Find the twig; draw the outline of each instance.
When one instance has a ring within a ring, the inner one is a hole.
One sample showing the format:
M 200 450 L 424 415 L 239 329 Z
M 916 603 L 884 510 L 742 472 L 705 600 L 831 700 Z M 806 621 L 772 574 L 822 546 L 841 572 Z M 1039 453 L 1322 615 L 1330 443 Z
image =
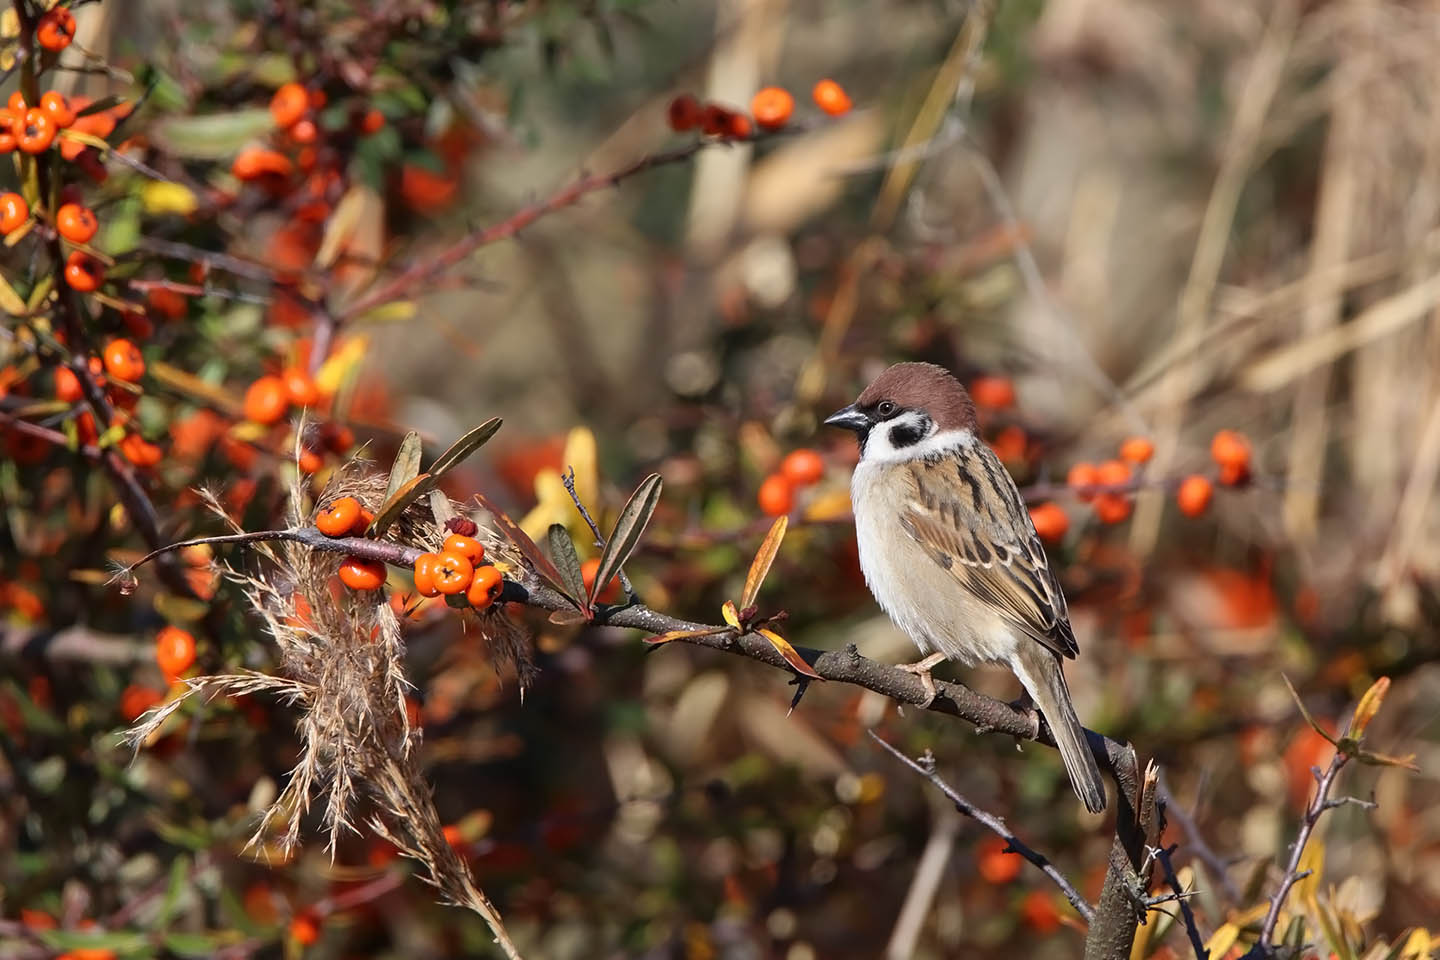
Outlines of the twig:
M 1167 883 L 1172 889 L 1178 902 L 1186 932 L 1197 960 L 1209 960 L 1209 951 L 1205 948 L 1204 941 L 1198 929 L 1196 921 L 1188 902 L 1188 894 L 1182 889 L 1171 859 L 1175 847 L 1161 848 L 1156 853 Z
M 1074 908 L 1088 923 L 1094 915 L 1094 908 L 1048 859 L 1018 839 L 1002 819 L 975 805 L 956 791 L 936 772 L 933 758 L 928 752 L 919 762 L 912 759 L 870 730 L 868 735 L 884 749 L 937 788 L 951 801 L 960 813 L 975 820 L 1006 841 L 1009 851 L 1018 854 L 1038 868 L 1058 886 Z
M 1273 896 L 1257 942 L 1248 956 L 1263 957 L 1272 955 L 1271 943 L 1281 910 L 1291 890 L 1310 871 L 1301 872 L 1299 867 L 1305 847 L 1321 816 L 1334 806 L 1343 805 L 1344 801 L 1330 802 L 1329 795 L 1340 771 L 1350 759 L 1345 751 L 1337 750 L 1324 774 L 1312 768 L 1317 780 L 1317 789 L 1309 805 L 1292 848 L 1287 866 L 1279 888 Z
M 562 477 L 562 481 L 574 504 L 594 536 L 594 546 L 602 552 L 606 545 L 606 540 L 601 533 L 596 523 L 578 496 L 575 483 L 573 467 L 567 467 L 567 471 Z M 617 571 L 618 577 L 628 599 L 633 603 L 638 601 L 638 596 L 623 568 Z
M 340 320 L 349 320 L 381 305 L 404 298 L 458 264 L 481 247 L 512 237 L 543 217 L 573 205 L 590 193 L 618 185 L 625 180 L 651 169 L 688 160 L 708 146 L 752 141 L 759 137 L 740 140 L 699 139 L 681 147 L 646 155 L 619 170 L 606 174 L 582 176 L 547 199 L 521 207 L 504 220 L 465 236 L 434 256 L 416 264 L 347 307 Z

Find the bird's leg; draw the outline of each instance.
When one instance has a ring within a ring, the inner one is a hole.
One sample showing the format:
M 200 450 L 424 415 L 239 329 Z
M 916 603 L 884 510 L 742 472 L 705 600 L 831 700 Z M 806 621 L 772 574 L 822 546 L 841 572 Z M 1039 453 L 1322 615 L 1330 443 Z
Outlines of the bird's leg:
M 934 667 L 947 659 L 946 655 L 936 651 L 920 661 L 913 663 L 897 665 L 897 669 L 917 675 L 927 695 L 925 701 L 917 705 L 926 710 L 933 702 L 937 694 L 937 689 L 931 671 Z

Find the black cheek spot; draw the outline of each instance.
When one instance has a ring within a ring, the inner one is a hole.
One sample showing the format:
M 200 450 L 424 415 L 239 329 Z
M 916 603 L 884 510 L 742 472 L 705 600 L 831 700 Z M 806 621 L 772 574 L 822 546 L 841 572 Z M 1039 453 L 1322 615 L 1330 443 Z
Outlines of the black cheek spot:
M 906 424 L 893 426 L 889 432 L 890 445 L 896 449 L 901 449 L 918 443 L 923 438 L 923 433 L 918 427 Z

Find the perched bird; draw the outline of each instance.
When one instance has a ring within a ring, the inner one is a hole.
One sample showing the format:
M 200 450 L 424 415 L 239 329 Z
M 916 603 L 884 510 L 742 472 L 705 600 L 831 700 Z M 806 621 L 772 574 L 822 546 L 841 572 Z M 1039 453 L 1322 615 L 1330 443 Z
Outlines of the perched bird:
M 933 364 L 903 363 L 889 367 L 852 403 L 827 418 L 824 423 L 856 432 L 862 454 L 853 475 L 852 494 L 861 568 L 875 599 L 927 657 L 905 668 L 919 674 L 934 698 L 930 669 L 947 658 L 969 664 L 1002 662 L 1014 672 L 1050 726 L 1075 792 L 1092 813 L 1106 806 L 1105 786 L 1073 706 L 1061 666 L 1062 657 L 1074 658 L 1078 652 L 1063 595 L 1014 481 L 979 434 L 974 404 L 963 386 L 946 370 Z

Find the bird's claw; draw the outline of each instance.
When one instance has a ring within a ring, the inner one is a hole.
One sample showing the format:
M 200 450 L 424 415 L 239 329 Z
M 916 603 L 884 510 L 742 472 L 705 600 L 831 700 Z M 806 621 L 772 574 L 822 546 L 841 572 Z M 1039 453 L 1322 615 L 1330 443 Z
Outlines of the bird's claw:
M 933 667 L 944 661 L 946 657 L 943 653 L 935 652 L 918 662 L 897 665 L 897 669 L 914 674 L 918 677 L 926 694 L 926 699 L 921 703 L 916 705 L 923 709 L 928 709 L 936 698 L 938 691 L 931 673 Z

